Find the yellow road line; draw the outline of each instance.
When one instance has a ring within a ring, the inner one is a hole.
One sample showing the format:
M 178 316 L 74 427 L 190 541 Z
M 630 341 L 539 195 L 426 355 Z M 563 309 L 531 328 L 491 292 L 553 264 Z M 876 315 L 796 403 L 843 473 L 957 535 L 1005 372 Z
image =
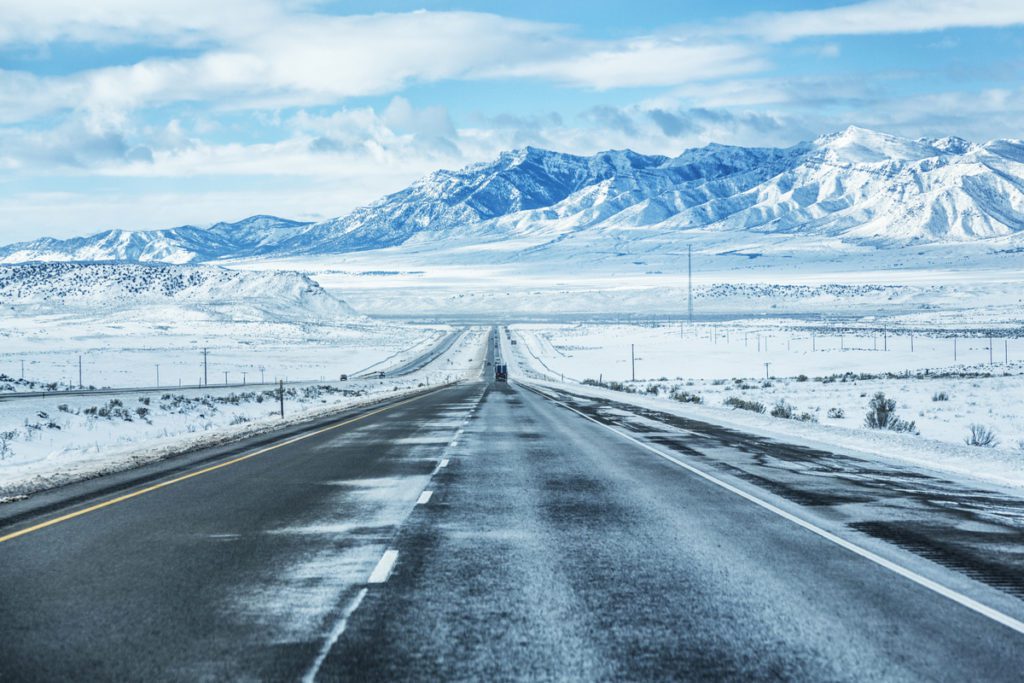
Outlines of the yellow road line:
M 283 447 L 339 428 L 425 397 L 435 392 L 429 392 L 372 411 L 316 431 L 305 433 L 274 445 L 183 475 L 83 508 L 8 534 L 0 536 L 0 544 L 19 537 L 140 496 L 145 494 L 249 459 Z

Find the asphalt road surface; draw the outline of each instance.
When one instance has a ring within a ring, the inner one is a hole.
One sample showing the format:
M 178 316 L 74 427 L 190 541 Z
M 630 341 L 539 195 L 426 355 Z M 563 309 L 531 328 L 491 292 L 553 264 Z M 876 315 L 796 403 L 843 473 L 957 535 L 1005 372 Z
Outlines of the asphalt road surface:
M 1014 584 L 993 569 L 1024 548 L 1008 537 L 1014 525 L 948 516 L 950 505 L 924 505 L 925 496 L 887 497 L 861 482 L 856 462 L 805 452 L 803 469 L 781 455 L 756 457 L 774 446 L 732 433 L 704 434 L 699 425 L 661 424 L 660 417 L 565 394 L 488 381 L 442 389 L 258 445 L 244 444 L 185 469 L 61 503 L 59 497 L 33 513 L 30 500 L 0 528 L 0 680 L 763 680 L 1020 680 L 1024 667 L 1024 637 L 1014 626 L 1024 611 Z M 945 562 L 917 546 L 859 528 L 872 505 L 889 509 L 889 521 L 914 519 L 919 539 L 950 524 L 1003 538 L 990 561 Z M 949 485 L 909 469 L 901 475 L 919 493 Z M 1018 500 L 994 495 L 985 500 L 1008 518 L 1021 510 Z M 836 533 L 883 564 L 819 532 Z M 677 463 L 652 450 L 670 449 Z

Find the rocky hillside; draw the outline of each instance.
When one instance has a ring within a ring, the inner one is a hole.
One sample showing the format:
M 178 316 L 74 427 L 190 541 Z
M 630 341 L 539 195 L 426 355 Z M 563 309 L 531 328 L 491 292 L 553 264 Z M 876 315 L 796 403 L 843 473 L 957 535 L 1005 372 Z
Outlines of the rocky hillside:
M 35 311 L 51 309 L 58 312 L 155 308 L 168 306 L 215 313 L 221 316 L 272 321 L 320 320 L 327 321 L 352 317 L 357 315 L 347 304 L 329 294 L 304 275 L 288 272 L 234 271 L 216 267 L 117 263 L 33 263 L 20 265 L 0 265 L 0 306 L 13 311 L 25 306 Z

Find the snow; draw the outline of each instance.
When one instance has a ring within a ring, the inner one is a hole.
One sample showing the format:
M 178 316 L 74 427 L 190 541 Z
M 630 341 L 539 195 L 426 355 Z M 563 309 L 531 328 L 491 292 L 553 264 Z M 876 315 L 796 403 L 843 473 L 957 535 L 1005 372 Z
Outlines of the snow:
M 993 361 L 990 365 L 988 337 L 959 338 L 957 363 L 952 362 L 952 337 L 915 330 L 913 353 L 907 328 L 886 328 L 889 351 L 883 350 L 882 329 L 846 330 L 841 341 L 835 329 L 790 321 L 733 321 L 726 324 L 668 325 L 513 325 L 509 328 L 518 345 L 506 347 L 513 375 L 581 392 L 644 405 L 793 442 L 856 453 L 860 457 L 894 459 L 944 472 L 1024 487 L 1024 419 L 1017 407 L 1024 394 L 1024 339 L 994 337 Z M 895 400 L 898 417 L 916 423 L 917 434 L 868 429 L 864 423 L 869 401 L 878 391 Z M 993 429 L 999 442 L 993 449 L 965 444 L 972 423 Z M 765 414 L 729 408 L 723 402 L 730 397 L 762 403 Z M 585 379 L 619 382 L 635 394 L 576 383 Z M 770 411 L 781 400 L 793 408 L 796 420 L 770 416 Z M 630 343 L 635 344 L 637 382 L 631 382 Z M 701 404 L 682 403 L 667 396 L 674 392 L 681 397 L 700 396 Z M 771 363 L 765 380 L 765 362 Z
M 281 378 L 318 382 L 416 356 L 461 322 L 522 320 L 520 349 L 536 371 L 550 378 L 622 380 L 627 377 L 629 343 L 637 344 L 640 389 L 682 387 L 705 398 L 705 405 L 685 408 L 734 415 L 719 405 L 733 392 L 770 406 L 781 399 L 818 418 L 817 425 L 785 420 L 785 428 L 871 444 L 882 437 L 860 428 L 868 397 L 879 390 L 899 400 L 902 417 L 916 421 L 921 436 L 890 435 L 908 454 L 925 444 L 950 462 L 1011 462 L 1024 430 L 1000 397 L 1019 395 L 1024 329 L 1024 145 L 1014 139 L 975 144 L 955 138 L 913 140 L 855 127 L 783 150 L 709 145 L 669 158 L 615 150 L 584 157 L 526 147 L 460 170 L 438 170 L 408 187 L 344 216 L 310 225 L 261 215 L 235 223 L 140 233 L 111 231 L 71 241 L 46 240 L 0 249 L 0 261 L 53 260 L 214 261 L 219 267 L 44 263 L 0 270 L 0 391 L 76 385 L 80 355 L 86 385 L 128 387 L 153 384 L 159 363 L 162 384 L 194 384 L 201 375 L 201 349 L 210 350 L 210 379 Z M 431 381 L 465 372 L 481 360 L 464 349 L 433 365 Z M 997 430 L 1000 447 L 962 451 L 967 428 L 974 421 Z M 697 325 L 680 327 L 690 292 L 686 256 L 692 252 Z M 777 430 L 781 421 L 758 414 L 734 418 L 766 422 Z M 855 382 L 813 380 L 856 372 Z M 842 408 L 845 418 L 822 418 L 829 408 Z M 931 401 L 937 391 L 949 392 L 949 401 Z M 766 363 L 772 384 L 760 386 Z
M 455 170 L 441 170 L 347 215 L 310 225 L 262 215 L 205 230 L 190 226 L 150 232 L 111 231 L 72 240 L 45 239 L 0 249 L 0 263 L 33 260 L 124 260 L 189 262 L 355 253 L 401 247 L 407 255 L 424 252 L 447 253 L 460 247 L 500 243 L 520 261 L 532 261 L 568 245 L 570 253 L 638 256 L 654 251 L 677 254 L 688 244 L 705 248 L 714 240 L 721 252 L 779 242 L 772 237 L 800 237 L 777 244 L 798 251 L 820 251 L 832 244 L 885 250 L 1019 237 L 1024 228 L 1024 158 L 1019 141 L 997 140 L 979 146 L 954 138 L 912 140 L 852 126 L 846 130 L 783 149 L 733 147 L 715 144 L 684 151 L 674 158 L 641 155 L 628 150 L 610 150 L 586 157 L 528 147 L 501 154 L 495 161 Z
M 17 496 L 105 473 L 131 468 L 185 451 L 226 442 L 383 399 L 407 395 L 442 383 L 480 379 L 488 330 L 473 327 L 463 332 L 449 350 L 423 368 L 407 375 L 380 379 L 291 384 L 286 387 L 285 420 L 278 418 L 278 399 L 273 387 L 214 387 L 156 392 L 123 391 L 113 395 L 75 395 L 6 399 L 0 403 L 0 498 Z M 395 358 L 394 366 L 406 359 Z

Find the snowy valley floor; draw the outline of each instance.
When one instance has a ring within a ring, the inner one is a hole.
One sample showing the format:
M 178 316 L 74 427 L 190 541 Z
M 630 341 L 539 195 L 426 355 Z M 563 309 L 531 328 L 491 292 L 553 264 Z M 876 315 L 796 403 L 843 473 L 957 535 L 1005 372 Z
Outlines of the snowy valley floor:
M 577 392 L 606 396 L 790 441 L 842 449 L 862 455 L 891 458 L 1013 486 L 1024 486 L 1024 343 L 1010 327 L 989 325 L 982 330 L 953 330 L 874 324 L 842 327 L 794 322 L 757 320 L 716 324 L 576 325 L 514 325 L 509 328 L 516 345 L 504 344 L 516 370 L 533 380 L 570 385 Z M 895 402 L 895 414 L 909 432 L 869 428 L 864 424 L 871 400 L 880 392 Z M 991 432 L 995 443 L 984 446 L 967 444 L 973 433 Z
M 57 395 L 45 397 L 11 397 L 0 401 L 0 499 L 9 499 L 73 481 L 134 467 L 191 449 L 218 444 L 389 397 L 400 396 L 429 386 L 479 377 L 486 330 L 479 328 L 466 331 L 441 355 L 418 370 L 402 376 L 340 381 L 293 383 L 286 386 L 284 421 L 278 417 L 278 393 L 269 386 L 227 387 L 140 392 L 126 391 L 111 395 Z M 426 335 L 418 328 L 408 328 L 405 338 L 396 332 L 402 328 L 394 325 L 376 328 L 381 336 L 365 335 L 361 344 L 326 350 L 320 344 L 288 347 L 282 344 L 278 352 L 311 367 L 324 367 L 324 356 L 333 353 L 383 371 L 396 367 L 429 350 L 439 335 Z M 145 380 L 126 373 L 122 382 Z M 154 356 L 161 350 L 148 349 Z

